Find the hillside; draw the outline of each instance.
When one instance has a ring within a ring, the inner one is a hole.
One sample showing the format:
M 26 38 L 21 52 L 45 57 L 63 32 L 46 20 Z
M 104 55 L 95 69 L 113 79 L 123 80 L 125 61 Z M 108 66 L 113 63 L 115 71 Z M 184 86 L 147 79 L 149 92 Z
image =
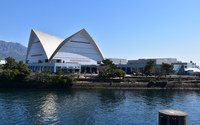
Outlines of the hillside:
M 6 42 L 2 40 L 0 40 L 0 59 L 3 59 L 7 57 L 12 57 L 16 59 L 16 61 L 25 60 L 27 48 L 19 43 L 10 42 Z

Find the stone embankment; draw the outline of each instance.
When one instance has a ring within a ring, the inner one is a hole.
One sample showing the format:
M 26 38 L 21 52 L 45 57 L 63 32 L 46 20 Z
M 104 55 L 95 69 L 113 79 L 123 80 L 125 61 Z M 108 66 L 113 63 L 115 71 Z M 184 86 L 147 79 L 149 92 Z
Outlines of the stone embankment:
M 77 81 L 77 82 L 73 84 L 72 88 L 90 88 L 109 89 L 167 89 L 172 90 L 170 89 L 183 90 L 200 90 L 200 82 L 193 82 L 189 83 L 188 81 L 186 82 L 170 82 L 172 81 L 165 82 L 161 81 L 149 82 L 111 82 L 104 82 L 86 81 Z

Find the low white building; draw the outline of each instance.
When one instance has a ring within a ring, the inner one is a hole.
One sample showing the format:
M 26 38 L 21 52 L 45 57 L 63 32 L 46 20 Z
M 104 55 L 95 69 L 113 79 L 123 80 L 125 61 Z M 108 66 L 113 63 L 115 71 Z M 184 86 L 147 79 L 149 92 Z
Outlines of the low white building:
M 5 64 L 6 64 L 6 60 L 0 60 L 0 65 Z
M 174 68 L 175 72 L 176 70 L 175 74 L 180 75 L 196 75 L 200 74 L 200 70 L 199 65 L 198 67 L 195 63 L 189 62 L 191 63 L 175 63 L 173 64 Z

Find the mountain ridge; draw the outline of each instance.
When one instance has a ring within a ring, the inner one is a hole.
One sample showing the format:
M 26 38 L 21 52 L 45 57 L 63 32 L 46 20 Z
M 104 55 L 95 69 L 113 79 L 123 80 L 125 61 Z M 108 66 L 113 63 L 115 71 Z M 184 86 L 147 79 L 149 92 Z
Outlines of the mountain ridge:
M 26 47 L 21 44 L 17 42 L 7 42 L 3 40 L 0 40 L 0 59 L 5 59 L 7 57 L 11 57 L 15 59 L 16 61 L 20 61 L 20 60 L 24 61 L 26 56 L 27 48 L 28 47 Z

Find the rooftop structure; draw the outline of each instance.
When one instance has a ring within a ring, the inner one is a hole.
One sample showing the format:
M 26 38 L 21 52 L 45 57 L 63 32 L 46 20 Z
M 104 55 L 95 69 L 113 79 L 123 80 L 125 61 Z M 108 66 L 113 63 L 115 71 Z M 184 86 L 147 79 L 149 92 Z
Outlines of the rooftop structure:
M 174 63 L 178 63 L 182 61 L 177 61 L 177 59 L 175 58 L 154 58 L 152 59 L 144 59 L 132 60 L 128 60 L 128 64 L 131 65 L 146 65 L 147 62 L 151 60 L 154 61 L 156 65 L 161 65 L 163 63 L 171 64 Z
M 127 59 L 113 58 L 106 58 L 112 61 L 115 65 L 126 64 L 127 64 Z

